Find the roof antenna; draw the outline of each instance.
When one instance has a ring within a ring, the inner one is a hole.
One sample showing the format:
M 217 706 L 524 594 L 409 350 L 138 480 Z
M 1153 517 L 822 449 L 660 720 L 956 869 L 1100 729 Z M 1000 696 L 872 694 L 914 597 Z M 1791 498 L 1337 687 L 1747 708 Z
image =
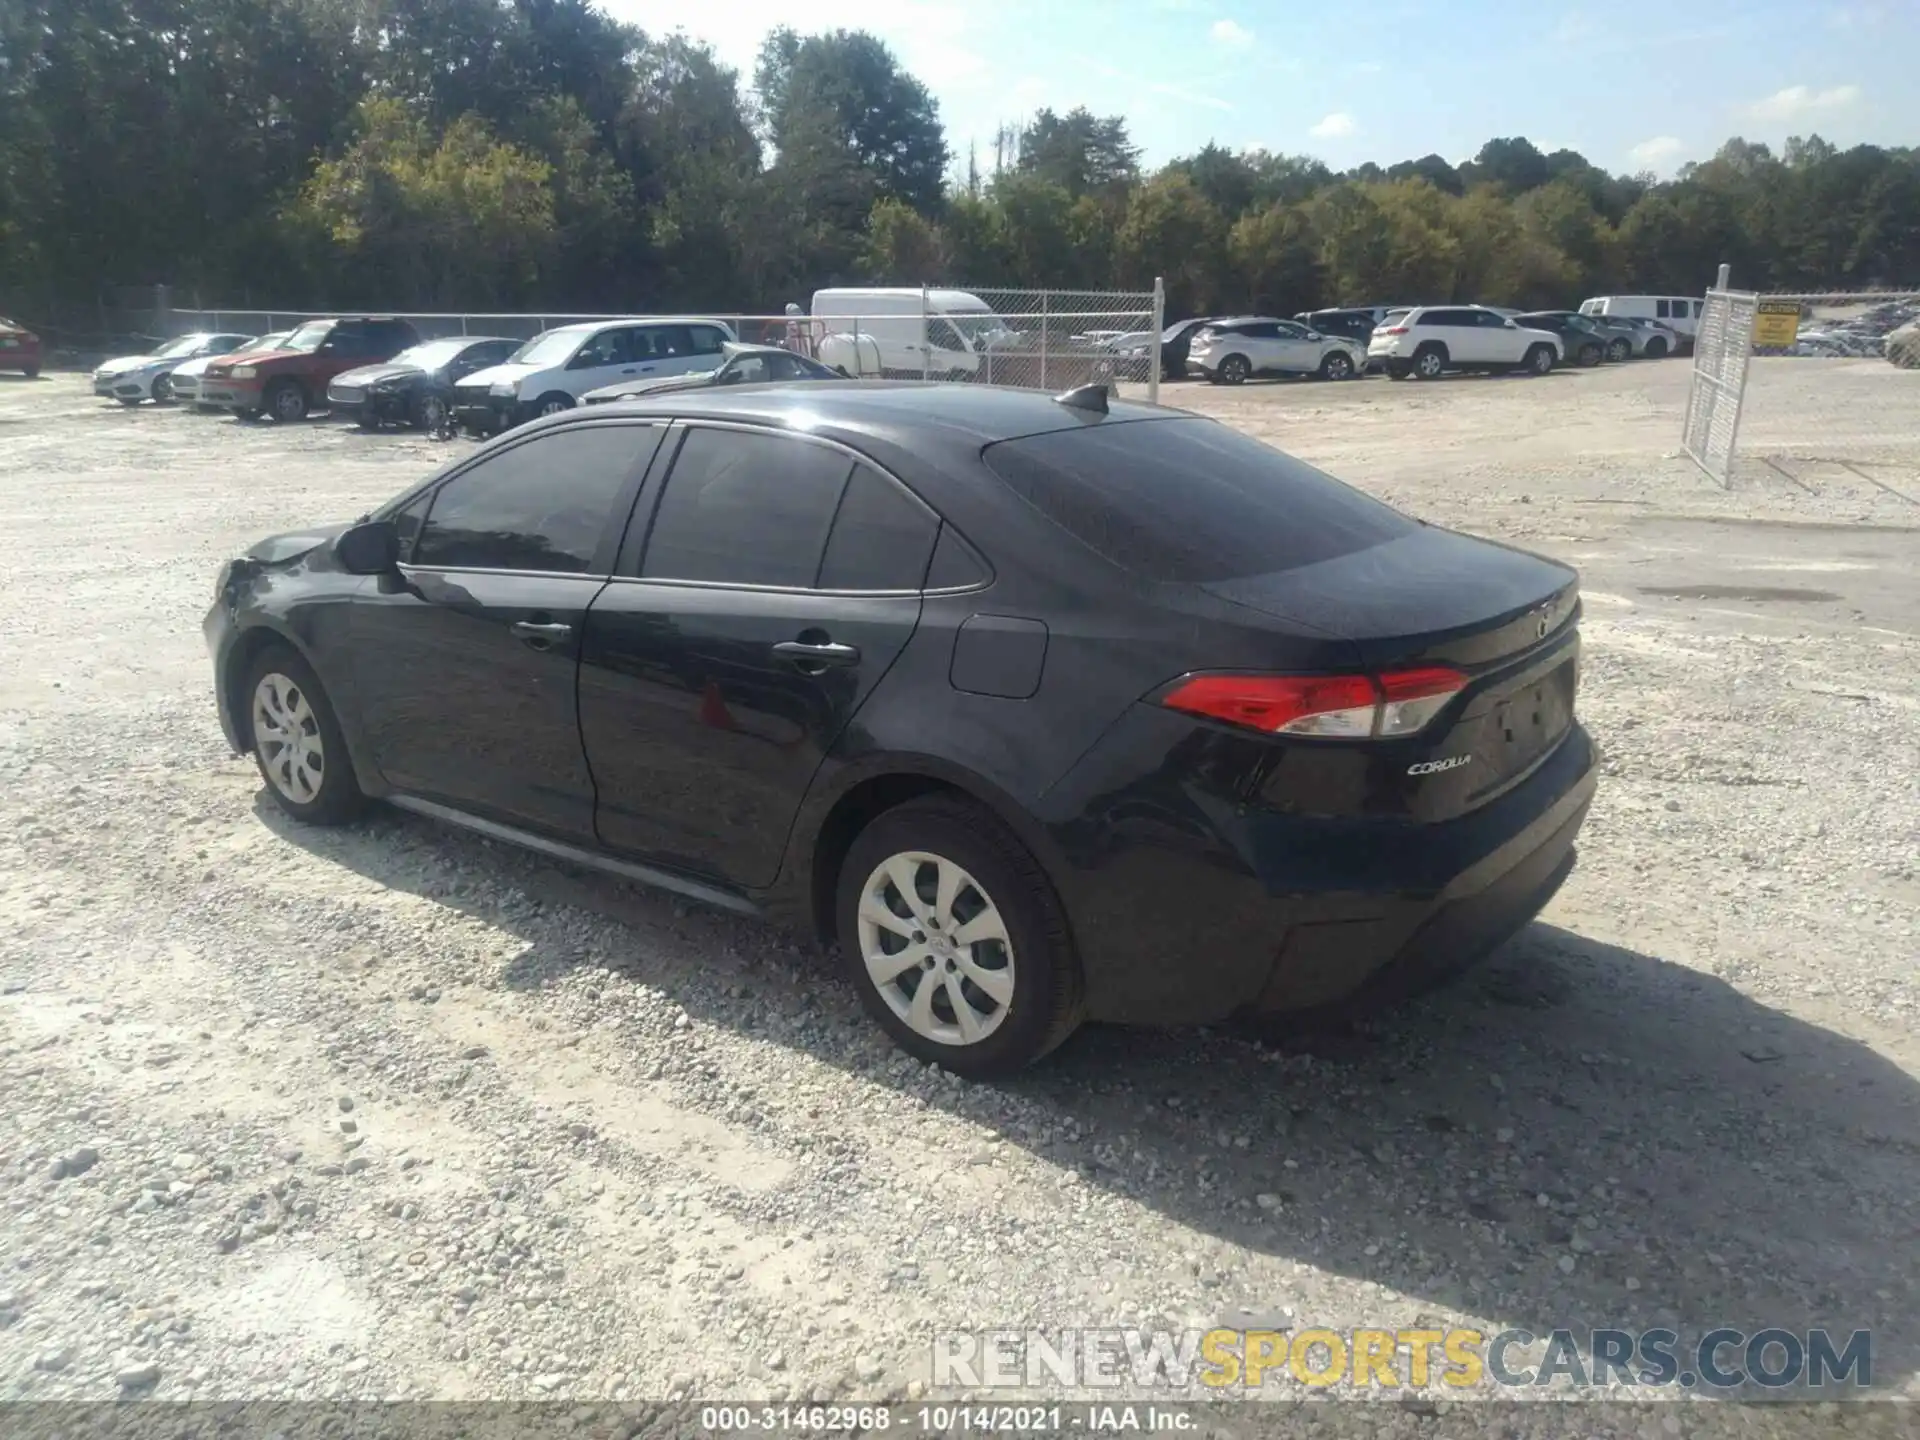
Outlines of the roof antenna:
M 1101 383 L 1089 383 L 1069 390 L 1054 397 L 1055 403 L 1097 414 L 1109 413 L 1108 387 Z

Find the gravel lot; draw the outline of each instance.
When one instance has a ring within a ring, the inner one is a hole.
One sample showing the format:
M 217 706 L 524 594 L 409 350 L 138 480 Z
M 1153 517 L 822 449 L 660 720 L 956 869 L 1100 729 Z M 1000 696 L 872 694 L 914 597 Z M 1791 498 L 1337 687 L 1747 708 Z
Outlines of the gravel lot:
M 920 1396 L 937 1328 L 1220 1323 L 1257 1315 L 1287 1326 L 1873 1328 L 1876 1385 L 1920 1397 L 1920 396 L 1914 375 L 1876 361 L 1756 361 L 1746 441 L 1785 468 L 1751 462 L 1724 492 L 1677 458 L 1684 361 L 1522 379 L 1167 387 L 1166 399 L 1221 415 L 1424 517 L 1572 560 L 1587 583 L 1585 717 L 1609 756 L 1576 873 L 1541 921 L 1456 989 L 1352 1034 L 1265 1045 L 1239 1033 L 1086 1031 L 1028 1079 L 966 1087 L 897 1056 L 813 950 L 775 932 L 392 813 L 341 832 L 298 832 L 219 737 L 199 627 L 217 563 L 260 534 L 363 511 L 457 450 L 319 421 L 290 429 L 95 401 L 78 377 L 0 378 L 0 1095 L 0 1396 L 566 1398 Z

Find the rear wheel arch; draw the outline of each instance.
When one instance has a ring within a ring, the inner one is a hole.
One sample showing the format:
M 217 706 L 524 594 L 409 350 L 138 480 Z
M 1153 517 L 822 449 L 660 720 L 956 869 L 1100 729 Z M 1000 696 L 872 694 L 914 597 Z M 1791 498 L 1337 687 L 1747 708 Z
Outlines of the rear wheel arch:
M 789 860 L 788 906 L 798 912 L 791 917 L 823 943 L 831 945 L 836 939 L 835 907 L 841 866 L 860 833 L 883 814 L 910 801 L 943 795 L 978 806 L 1002 825 L 1029 850 L 1057 893 L 1064 893 L 1060 880 L 1063 858 L 1040 825 L 988 781 L 939 763 L 909 764 L 895 763 L 867 772 L 840 791 L 809 830 L 797 835 Z

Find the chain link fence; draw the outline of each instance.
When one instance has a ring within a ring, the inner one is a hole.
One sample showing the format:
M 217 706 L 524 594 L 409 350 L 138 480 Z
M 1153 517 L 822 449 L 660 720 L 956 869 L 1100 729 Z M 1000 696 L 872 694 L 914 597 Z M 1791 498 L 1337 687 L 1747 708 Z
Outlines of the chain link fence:
M 1158 398 L 1165 293 L 1159 283 L 1146 292 L 973 289 L 940 287 L 823 291 L 815 296 L 815 313 L 760 314 L 705 312 L 697 318 L 725 322 L 743 342 L 771 344 L 798 351 L 858 378 L 920 379 L 1061 391 L 1088 383 L 1139 385 L 1151 401 Z M 668 322 L 688 316 L 542 313 L 384 313 L 408 320 L 425 339 L 461 336 L 525 339 L 564 325 L 608 321 Z M 278 332 L 338 312 L 217 308 L 170 310 L 170 334 L 210 331 Z
M 1724 266 L 1701 316 L 1683 434 L 1683 452 L 1724 489 L 1740 482 L 1787 484 L 1810 495 L 1855 492 L 1877 503 L 1889 496 L 1920 508 L 1920 392 L 1906 378 L 1883 374 L 1876 361 L 1913 368 L 1920 358 L 1906 349 L 1920 324 L 1920 290 L 1767 293 L 1733 290 Z M 1841 372 L 1799 362 L 1824 358 L 1859 362 L 1869 368 Z

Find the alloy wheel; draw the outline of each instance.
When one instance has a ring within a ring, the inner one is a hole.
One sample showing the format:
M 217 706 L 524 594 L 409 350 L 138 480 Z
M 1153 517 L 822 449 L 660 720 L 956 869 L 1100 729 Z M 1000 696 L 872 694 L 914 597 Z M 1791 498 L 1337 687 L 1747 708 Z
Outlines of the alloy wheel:
M 549 399 L 541 405 L 538 412 L 542 416 L 550 416 L 572 408 L 567 402 L 557 399 Z
M 863 888 L 858 909 L 859 948 L 869 980 L 894 1015 L 917 1034 L 940 1045 L 974 1045 L 993 1034 L 1007 1018 L 1015 991 L 1015 959 L 1006 923 L 997 905 L 973 876 L 952 860 L 929 852 L 907 850 L 885 859 L 872 871 Z
M 281 673 L 272 672 L 262 676 L 255 689 L 253 700 L 253 736 L 261 764 L 272 784 L 288 799 L 302 806 L 317 801 L 325 780 L 324 749 L 317 716 L 298 683 Z
M 166 403 L 172 400 L 173 396 L 172 382 L 168 375 L 162 374 L 153 381 L 151 388 L 151 398 L 157 403 Z
M 421 416 L 424 428 L 430 431 L 439 431 L 445 426 L 448 413 L 446 403 L 440 396 L 429 395 L 421 401 Z
M 1324 366 L 1324 372 L 1327 378 L 1337 381 L 1345 380 L 1351 376 L 1354 368 L 1351 360 L 1342 352 L 1336 352 L 1328 356 Z
M 1431 379 L 1439 377 L 1444 368 L 1444 362 L 1437 351 L 1429 351 L 1419 356 L 1415 367 L 1416 371 L 1422 378 Z

